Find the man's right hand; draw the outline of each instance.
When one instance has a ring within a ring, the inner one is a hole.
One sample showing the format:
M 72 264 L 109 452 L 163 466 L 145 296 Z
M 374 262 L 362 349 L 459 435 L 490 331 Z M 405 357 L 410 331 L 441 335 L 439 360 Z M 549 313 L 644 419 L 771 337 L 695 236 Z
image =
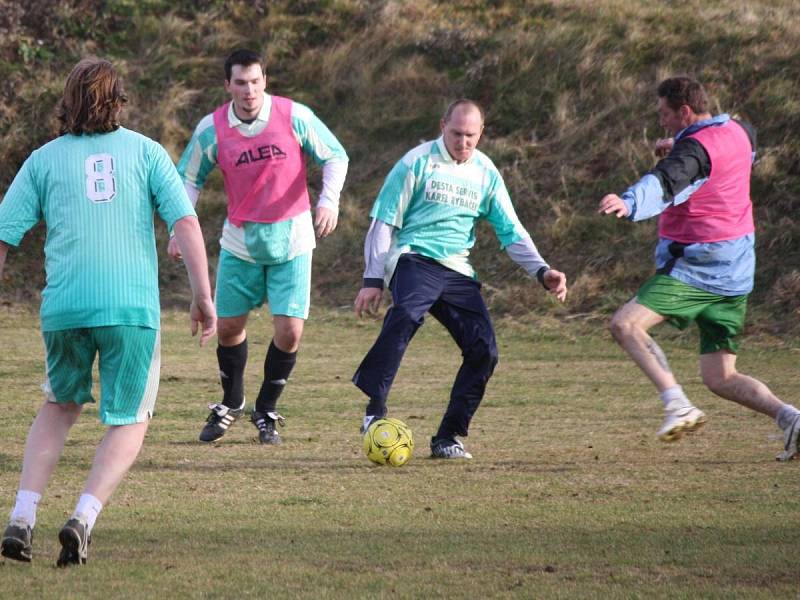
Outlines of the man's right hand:
M 359 292 L 355 301 L 355 313 L 360 319 L 365 312 L 369 315 L 375 315 L 380 307 L 383 296 L 383 289 L 374 287 L 364 287 Z
M 167 249 L 168 255 L 177 261 L 181 260 L 182 256 L 180 250 L 177 240 L 174 236 L 171 236 L 168 243 Z
M 599 213 L 604 214 L 615 214 L 619 218 L 627 217 L 629 214 L 628 208 L 622 199 L 617 194 L 608 194 L 602 198 L 599 207 Z

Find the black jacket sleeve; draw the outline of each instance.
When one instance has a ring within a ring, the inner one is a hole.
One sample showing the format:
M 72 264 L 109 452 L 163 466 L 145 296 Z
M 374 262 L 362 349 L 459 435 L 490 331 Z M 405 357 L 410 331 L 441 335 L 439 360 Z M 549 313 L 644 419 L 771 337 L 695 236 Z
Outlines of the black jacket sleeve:
M 664 191 L 664 202 L 669 203 L 684 189 L 698 180 L 709 176 L 711 171 L 711 161 L 706 150 L 695 138 L 685 137 L 676 142 L 668 156 L 661 160 L 656 165 L 649 173 L 658 178 Z M 756 150 L 756 132 L 751 124 L 733 119 L 747 134 L 754 154 Z
M 658 178 L 664 193 L 664 203 L 673 202 L 674 197 L 690 185 L 698 180 L 709 176 L 711 169 L 710 159 L 704 147 L 695 139 L 688 137 L 677 141 L 668 155 L 657 163 L 649 173 Z

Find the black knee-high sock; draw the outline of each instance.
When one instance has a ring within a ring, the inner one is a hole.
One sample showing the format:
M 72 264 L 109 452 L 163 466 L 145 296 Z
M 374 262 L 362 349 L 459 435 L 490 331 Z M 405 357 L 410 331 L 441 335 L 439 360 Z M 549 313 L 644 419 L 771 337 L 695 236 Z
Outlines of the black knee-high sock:
M 256 410 L 261 413 L 274 412 L 279 398 L 287 382 L 296 362 L 297 352 L 287 353 L 276 347 L 273 340 L 269 347 L 264 365 L 264 379 L 256 403 Z
M 234 346 L 227 346 L 217 345 L 217 355 L 220 372 L 220 378 L 223 391 L 223 405 L 233 409 L 239 409 L 244 404 L 244 386 L 243 382 L 248 353 L 247 338 L 241 343 Z

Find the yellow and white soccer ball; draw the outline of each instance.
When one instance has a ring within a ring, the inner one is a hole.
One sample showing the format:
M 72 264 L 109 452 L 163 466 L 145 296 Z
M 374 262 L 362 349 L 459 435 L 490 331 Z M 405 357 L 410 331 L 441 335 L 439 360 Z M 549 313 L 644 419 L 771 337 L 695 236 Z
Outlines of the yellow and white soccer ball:
M 404 465 L 411 459 L 414 445 L 412 432 L 402 421 L 392 418 L 382 418 L 373 420 L 364 435 L 363 442 L 364 451 L 370 461 L 380 465 L 386 464 L 396 467 Z

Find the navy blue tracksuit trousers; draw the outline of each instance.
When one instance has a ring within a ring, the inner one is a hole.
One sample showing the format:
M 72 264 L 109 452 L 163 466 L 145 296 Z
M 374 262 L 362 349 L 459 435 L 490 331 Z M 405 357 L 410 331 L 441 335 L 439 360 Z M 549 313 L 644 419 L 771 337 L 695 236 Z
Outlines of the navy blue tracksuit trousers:
M 447 329 L 461 350 L 463 361 L 453 385 L 449 403 L 436 437 L 467 436 L 470 422 L 483 397 L 487 383 L 498 361 L 498 353 L 493 327 L 477 281 L 445 267 L 434 260 L 414 254 L 405 254 L 399 259 L 391 285 L 393 304 L 386 315 L 378 338 L 359 366 L 353 378 L 355 385 L 371 398 L 366 414 L 382 416 L 386 414 L 386 402 L 389 391 L 409 342 L 423 322 L 427 311 Z

